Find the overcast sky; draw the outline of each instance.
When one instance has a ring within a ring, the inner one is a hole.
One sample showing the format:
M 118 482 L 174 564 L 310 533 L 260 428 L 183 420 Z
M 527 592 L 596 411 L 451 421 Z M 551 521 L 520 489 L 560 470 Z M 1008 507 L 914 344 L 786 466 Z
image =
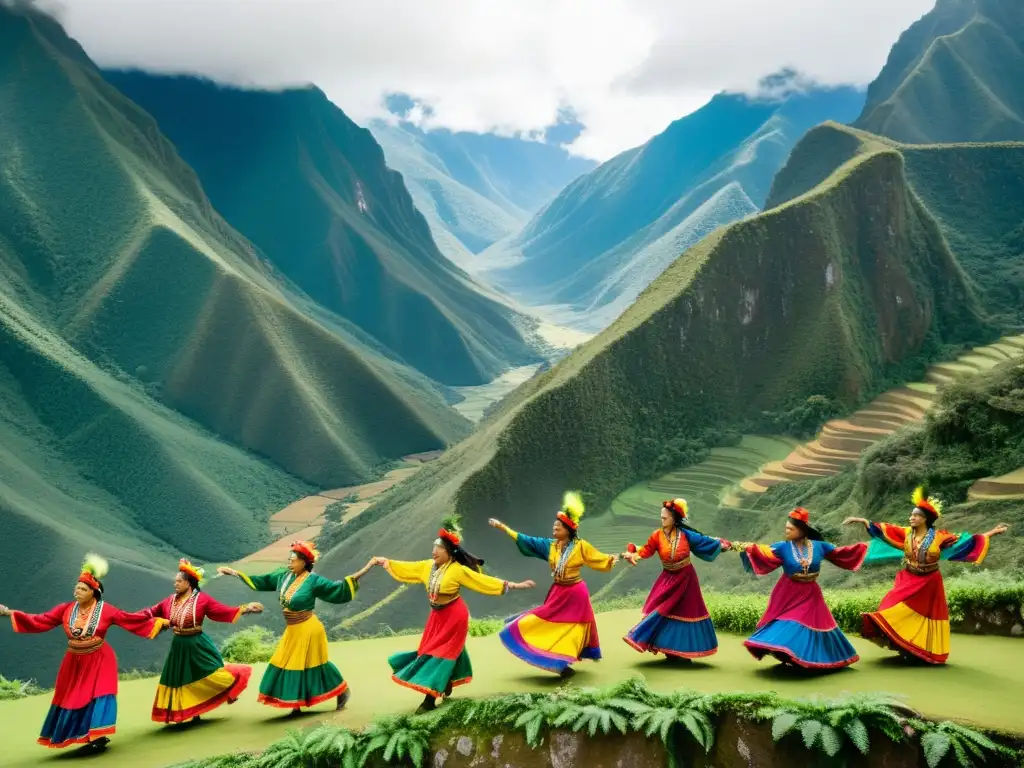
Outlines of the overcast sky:
M 45 8 L 60 2 L 65 27 L 101 66 L 136 66 L 157 71 L 200 74 L 234 84 L 269 86 L 316 83 L 352 118 L 362 123 L 383 113 L 383 96 L 403 92 L 432 107 L 428 125 L 468 131 L 538 131 L 553 123 L 561 110 L 571 109 L 585 126 L 572 151 L 601 160 L 641 143 L 721 90 L 751 90 L 761 77 L 788 66 L 824 84 L 866 84 L 874 78 L 902 30 L 933 7 L 934 0 L 74 0 L 40 0 Z

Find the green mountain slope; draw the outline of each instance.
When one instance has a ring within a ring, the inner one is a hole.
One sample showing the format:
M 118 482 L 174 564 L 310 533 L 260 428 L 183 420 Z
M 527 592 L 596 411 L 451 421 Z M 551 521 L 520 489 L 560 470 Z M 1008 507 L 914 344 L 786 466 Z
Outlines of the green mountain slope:
M 1024 7 L 1016 0 L 938 0 L 935 8 L 907 30 L 896 43 L 883 70 L 868 91 L 867 103 L 856 125 L 864 130 L 908 143 L 919 144 L 961 142 L 1024 141 L 1024 55 Z
M 915 374 L 947 344 L 991 338 L 992 332 L 936 222 L 909 187 L 902 156 L 887 146 L 854 157 L 810 192 L 787 204 L 716 231 L 678 258 L 612 326 L 547 372 L 526 383 L 472 436 L 367 512 L 372 521 L 327 555 L 322 569 L 338 574 L 368 553 L 404 557 L 421 556 L 441 515 L 454 507 L 465 515 L 467 546 L 486 555 L 491 570 L 508 578 L 541 575 L 542 567 L 519 558 L 510 542 L 484 524 L 492 515 L 528 532 L 546 533 L 564 488 L 581 488 L 588 496 L 592 516 L 603 513 L 614 496 L 642 478 L 655 476 L 670 452 L 679 465 L 701 460 L 708 446 L 735 440 L 734 429 L 766 410 L 781 410 L 815 393 L 826 394 L 848 409 L 895 381 Z M 423 597 L 406 591 L 365 619 L 364 625 L 411 623 L 413 601 Z M 372 580 L 360 592 L 371 603 L 392 592 L 395 586 Z M 535 601 L 534 595 L 510 595 L 503 611 Z M 491 613 L 498 609 L 479 599 L 472 604 Z
M 855 156 L 885 149 L 899 153 L 905 165 L 907 179 L 914 192 L 935 219 L 990 315 L 1005 328 L 1024 326 L 1024 183 L 1024 143 L 959 144 L 922 146 L 902 144 L 830 122 L 811 131 L 795 148 L 788 163 L 778 174 L 767 203 L 769 209 L 797 197 Z
M 189 77 L 165 77 L 136 72 L 105 72 L 106 79 L 152 115 L 187 163 L 195 170 L 214 207 L 236 229 L 256 245 L 279 270 L 319 304 L 355 323 L 422 373 L 448 385 L 484 384 L 509 367 L 542 361 L 520 334 L 517 313 L 483 293 L 468 275 L 441 255 L 399 174 L 387 168 L 381 148 L 368 130 L 358 127 L 317 88 L 269 92 L 221 88 L 211 82 Z
M 778 100 L 761 100 L 723 93 L 692 114 L 677 121 L 646 144 L 619 155 L 571 184 L 518 234 L 491 247 L 479 257 L 484 276 L 525 303 L 545 307 L 558 320 L 592 332 L 604 328 L 630 305 L 641 291 L 681 253 L 716 228 L 757 212 L 763 205 L 773 177 L 802 133 L 825 119 L 852 120 L 863 104 L 863 92 L 850 88 L 792 93 Z
M 534 213 L 551 200 L 573 179 L 595 167 L 596 162 L 573 156 L 557 145 L 500 136 L 446 131 L 424 131 L 405 121 L 394 125 L 382 121 L 374 121 L 369 128 L 383 149 L 389 166 L 401 172 L 417 207 L 424 215 L 442 252 L 458 264 L 468 268 L 473 266 L 473 255 L 499 240 L 518 232 Z

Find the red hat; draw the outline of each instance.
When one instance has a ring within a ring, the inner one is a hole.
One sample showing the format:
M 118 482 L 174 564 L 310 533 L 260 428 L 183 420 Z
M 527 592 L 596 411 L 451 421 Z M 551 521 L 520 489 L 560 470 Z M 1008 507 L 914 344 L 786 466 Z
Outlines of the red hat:
M 823 540 L 822 534 L 810 525 L 809 520 L 810 516 L 808 511 L 802 507 L 798 507 L 789 512 L 789 519 L 794 522 L 797 526 L 803 530 L 807 538 L 814 540 Z
M 682 518 L 686 519 L 688 516 L 688 505 L 685 499 L 681 498 L 677 498 L 675 499 L 663 501 L 663 507 L 667 509 L 676 511 Z
M 438 536 L 450 542 L 454 547 L 459 547 L 461 543 L 460 537 L 454 532 L 445 528 L 440 528 Z
M 314 563 L 320 554 L 311 541 L 296 541 L 291 543 L 290 550 L 295 553 L 300 555 L 307 560 L 310 564 Z

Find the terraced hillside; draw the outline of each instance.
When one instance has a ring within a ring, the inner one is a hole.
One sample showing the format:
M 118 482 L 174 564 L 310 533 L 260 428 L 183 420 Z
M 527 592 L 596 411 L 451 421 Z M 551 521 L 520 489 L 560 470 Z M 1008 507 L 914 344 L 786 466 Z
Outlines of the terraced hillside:
M 725 498 L 728 504 L 741 506 L 755 496 L 778 484 L 833 476 L 854 465 L 868 448 L 905 426 L 922 423 L 925 415 L 938 399 L 937 387 L 989 370 L 1007 360 L 1024 360 L 1024 335 L 1005 338 L 998 343 L 974 349 L 952 362 L 932 365 L 924 379 L 884 393 L 846 418 L 829 421 L 814 440 L 797 446 L 783 459 L 766 464 L 755 473 L 742 478 Z M 1013 477 L 980 481 L 978 491 L 995 496 L 1001 492 L 1014 489 Z
M 902 144 L 835 123 L 827 123 L 812 130 L 796 145 L 785 167 L 776 176 L 766 206 L 768 210 L 799 197 L 861 155 L 886 150 L 899 154 L 909 186 L 934 218 L 988 313 L 1004 329 L 1024 328 L 1024 183 L 1024 143 L 962 144 L 918 146 Z
M 401 173 L 417 207 L 423 214 L 442 253 L 464 268 L 474 268 L 474 255 L 495 242 L 518 232 L 535 213 L 576 177 L 596 167 L 595 161 L 571 155 L 555 142 L 529 141 L 521 138 L 440 130 L 424 131 L 406 121 L 394 125 L 375 120 L 369 127 L 383 149 L 388 165 Z
M 859 128 L 906 143 L 921 144 L 963 142 L 1024 141 L 1024 93 L 1019 84 L 1024 81 L 1024 10 L 1018 0 L 938 0 L 934 9 L 906 31 L 896 43 L 882 72 L 869 88 L 864 111 L 856 123 Z
M 49 17 L 1 5 L 0 15 L 0 276 L 0 444 L 0 578 L 19 584 L 18 608 L 42 611 L 65 599 L 84 551 L 94 548 L 114 561 L 109 584 L 111 600 L 128 608 L 153 602 L 167 592 L 169 568 L 183 553 L 204 561 L 235 558 L 259 547 L 266 539 L 266 520 L 273 511 L 318 485 L 334 487 L 370 479 L 383 460 L 441 447 L 467 433 L 470 424 L 447 406 L 437 385 L 391 357 L 361 332 L 280 281 L 259 251 L 217 215 L 194 175 L 148 115 L 105 82 L 84 52 Z M 44 678 L 55 670 L 34 669 L 35 657 L 8 659 L 0 659 L 3 674 Z M 122 661 L 130 667 L 158 652 L 127 643 Z M 26 552 L 37 560 L 30 580 L 23 575 Z
M 465 273 L 440 254 L 400 175 L 386 166 L 382 150 L 369 131 L 356 125 L 316 87 L 270 92 L 221 87 L 197 78 L 160 76 L 137 72 L 104 72 L 105 79 L 150 113 L 197 175 L 216 210 L 264 253 L 272 266 L 322 306 L 352 322 L 417 370 L 446 385 L 486 384 L 510 366 L 542 362 L 541 357 L 521 336 L 518 313 L 488 294 Z
M 716 228 L 757 212 L 763 206 L 773 178 L 799 137 L 810 127 L 827 119 L 851 121 L 863 105 L 864 92 L 849 88 L 794 93 L 780 99 L 757 99 L 721 93 L 699 110 L 675 122 L 645 144 L 618 155 L 569 185 L 516 235 L 492 246 L 478 257 L 485 277 L 527 304 L 540 307 L 560 321 L 594 333 L 606 327 L 633 302 L 639 293 L 685 250 Z M 784 90 L 785 75 L 767 84 Z
M 917 378 L 929 357 L 941 354 L 948 344 L 988 340 L 991 329 L 935 221 L 909 189 L 901 155 L 885 145 L 859 155 L 808 193 L 768 212 L 717 231 L 674 262 L 612 326 L 546 372 L 525 383 L 465 441 L 398 488 L 367 513 L 373 521 L 324 557 L 323 572 L 339 574 L 370 552 L 393 557 L 421 557 L 442 515 L 454 508 L 465 515 L 467 546 L 487 550 L 488 567 L 509 579 L 538 573 L 484 521 L 493 515 L 522 530 L 546 532 L 564 489 L 582 488 L 591 510 L 584 524 L 593 528 L 617 495 L 639 481 L 706 458 L 708 449 L 731 441 L 736 425 L 823 393 L 850 410 L 884 388 L 885 381 Z M 405 622 L 419 596 L 403 593 L 377 612 L 374 622 Z M 360 594 L 371 606 L 393 593 L 395 585 L 372 583 Z M 531 600 L 529 595 L 508 597 L 509 611 Z

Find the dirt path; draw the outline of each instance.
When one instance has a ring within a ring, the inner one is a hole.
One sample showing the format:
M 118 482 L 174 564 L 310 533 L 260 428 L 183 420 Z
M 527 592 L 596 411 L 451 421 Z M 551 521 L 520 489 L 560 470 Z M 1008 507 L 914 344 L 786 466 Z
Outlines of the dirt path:
M 441 455 L 440 450 L 403 457 L 404 462 L 410 465 L 391 470 L 380 480 L 365 484 L 328 490 L 299 499 L 272 515 L 269 522 L 271 533 L 279 538 L 274 542 L 234 563 L 235 567 L 252 567 L 257 564 L 277 565 L 283 563 L 288 557 L 290 543 L 298 539 L 312 540 L 319 534 L 325 521 L 324 515 L 326 507 L 350 497 L 356 498 L 344 511 L 342 521 L 347 522 L 355 518 L 369 507 L 375 497 L 415 474 L 423 465 Z

